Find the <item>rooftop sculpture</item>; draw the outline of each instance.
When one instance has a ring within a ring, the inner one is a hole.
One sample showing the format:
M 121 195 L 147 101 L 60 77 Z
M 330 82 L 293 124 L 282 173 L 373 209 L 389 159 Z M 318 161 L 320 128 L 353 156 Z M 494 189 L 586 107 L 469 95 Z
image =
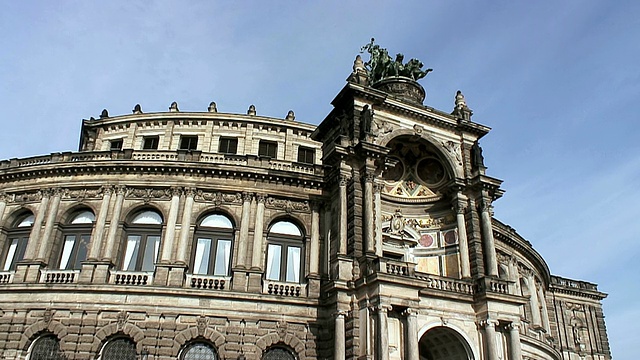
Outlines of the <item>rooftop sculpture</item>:
M 403 64 L 404 59 L 404 55 L 400 53 L 396 54 L 396 59 L 394 60 L 390 57 L 387 50 L 374 43 L 375 39 L 373 37 L 370 43 L 365 45 L 361 48 L 361 52 L 367 51 L 370 55 L 370 60 L 364 63 L 364 66 L 367 71 L 370 83 L 372 84 L 389 77 L 404 77 L 409 78 L 415 81 L 424 77 L 434 69 L 421 70 L 424 66 L 422 62 L 415 58 L 411 59 L 405 64 Z

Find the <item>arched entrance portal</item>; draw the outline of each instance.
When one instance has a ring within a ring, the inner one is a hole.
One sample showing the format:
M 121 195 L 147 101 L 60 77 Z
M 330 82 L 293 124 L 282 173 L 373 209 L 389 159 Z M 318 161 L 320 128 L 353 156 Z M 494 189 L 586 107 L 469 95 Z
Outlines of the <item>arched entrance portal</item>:
M 446 327 L 436 327 L 427 331 L 421 338 L 419 342 L 419 354 L 421 360 L 475 360 L 469 346 L 462 336 L 455 331 Z

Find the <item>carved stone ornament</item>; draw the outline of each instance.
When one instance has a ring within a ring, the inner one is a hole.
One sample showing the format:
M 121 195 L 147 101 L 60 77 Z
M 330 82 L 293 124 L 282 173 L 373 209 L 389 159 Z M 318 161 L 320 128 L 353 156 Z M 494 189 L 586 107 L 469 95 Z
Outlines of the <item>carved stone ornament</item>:
M 41 200 L 43 196 L 43 192 L 39 191 L 34 191 L 36 192 L 32 192 L 17 194 L 14 195 L 10 202 L 21 203 L 34 202 L 39 201 Z
M 229 204 L 242 204 L 242 193 L 227 193 L 206 191 L 202 190 L 198 190 L 195 196 L 195 200 L 199 201 L 203 201 L 212 202 L 215 206 L 219 206 L 224 203 Z
M 286 334 L 288 331 L 288 327 L 289 327 L 287 322 L 283 320 L 281 320 L 276 324 L 276 328 L 277 332 L 280 337 L 280 338 L 284 338 Z
M 43 321 L 48 324 L 52 321 L 54 313 L 50 308 L 46 308 L 43 314 Z
M 204 316 L 201 316 L 197 319 L 196 324 L 198 330 L 198 334 L 201 336 L 203 336 L 206 329 L 208 325 L 209 321 L 209 319 L 208 318 Z
M 118 330 L 121 331 L 123 330 L 125 324 L 127 323 L 128 319 L 128 313 L 124 311 L 120 311 L 117 316 L 117 317 L 116 321 Z
M 462 158 L 459 145 L 452 141 L 448 141 L 444 142 L 443 140 L 442 144 L 445 149 L 449 154 L 451 157 L 455 158 L 457 164 L 461 166 L 463 165 L 462 160 Z
M 294 212 L 310 212 L 311 209 L 308 201 L 294 201 L 287 199 L 277 199 L 272 197 L 268 197 L 265 203 L 265 207 L 273 209 L 283 210 L 288 213 Z
M 396 209 L 395 213 L 392 216 L 392 218 L 390 222 L 391 232 L 395 234 L 399 234 L 403 232 L 404 230 L 405 225 L 405 221 L 402 214 L 400 209 Z
M 102 190 L 99 188 L 95 189 L 63 189 L 61 194 L 63 199 L 72 199 L 76 200 L 93 199 L 100 198 Z
M 125 195 L 126 198 L 136 198 L 145 200 L 147 202 L 151 200 L 165 200 L 171 198 L 171 189 L 163 189 L 141 188 L 127 188 Z

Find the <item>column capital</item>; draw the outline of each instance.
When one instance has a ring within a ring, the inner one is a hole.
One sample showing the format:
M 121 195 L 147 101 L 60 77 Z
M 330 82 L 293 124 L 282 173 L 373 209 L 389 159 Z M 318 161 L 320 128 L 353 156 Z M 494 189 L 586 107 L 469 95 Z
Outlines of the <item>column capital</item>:
M 178 196 L 178 197 L 182 195 L 183 193 L 183 189 L 182 187 L 174 186 L 169 189 L 171 196 Z
M 108 185 L 108 184 L 106 185 L 102 185 L 100 189 L 100 193 L 101 192 L 103 196 L 106 195 L 111 195 L 113 192 L 114 191 L 114 187 L 112 185 Z
M 117 185 L 116 187 L 115 185 L 116 194 L 124 196 L 125 195 L 127 191 L 127 187 L 123 185 Z
M 340 174 L 339 177 L 339 186 L 346 186 L 349 181 L 351 180 L 351 177 L 343 174 Z
M 498 321 L 490 319 L 485 319 L 487 320 L 483 320 L 478 323 L 478 326 L 483 329 L 495 329 L 498 325 Z
M 417 317 L 418 313 L 419 312 L 415 309 L 411 308 L 406 308 L 402 313 L 403 316 L 410 317 Z
M 335 311 L 337 312 L 332 313 L 332 317 L 333 317 L 336 319 L 340 319 L 340 318 L 344 319 L 350 316 L 348 311 L 341 310 Z
M 244 202 L 251 202 L 254 196 L 254 193 L 250 192 L 242 192 L 242 198 Z
M 7 201 L 9 197 L 8 196 L 5 191 L 0 191 L 0 202 L 5 202 Z
M 378 304 L 370 307 L 370 309 L 371 311 L 381 313 L 379 312 L 384 312 L 392 310 L 392 306 L 390 305 L 382 304 Z
M 513 332 L 519 332 L 520 328 L 521 328 L 521 324 L 518 322 L 512 322 L 507 325 L 506 324 L 506 329 Z
M 256 194 L 255 195 L 256 199 L 258 203 L 260 203 L 264 204 L 266 202 L 267 196 L 268 195 L 258 193 Z
M 52 189 L 48 188 L 46 189 L 42 189 L 38 190 L 37 194 L 39 195 L 40 199 L 47 198 L 51 196 L 52 194 Z
M 184 190 L 184 194 L 188 197 L 193 197 L 196 195 L 197 189 L 194 187 L 185 187 Z

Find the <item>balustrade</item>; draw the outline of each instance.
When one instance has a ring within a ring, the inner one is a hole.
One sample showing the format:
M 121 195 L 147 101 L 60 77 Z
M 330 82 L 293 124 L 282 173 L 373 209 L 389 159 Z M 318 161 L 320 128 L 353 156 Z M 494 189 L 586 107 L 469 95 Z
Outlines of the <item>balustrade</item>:
M 78 270 L 41 270 L 40 283 L 55 284 L 62 284 L 77 283 L 80 271 Z
M 297 284 L 280 282 L 270 281 L 263 281 L 263 293 L 266 294 L 282 296 L 289 297 L 306 297 L 306 284 Z
M 230 277 L 210 276 L 205 275 L 201 275 L 189 274 L 186 280 L 186 287 L 195 289 L 210 290 L 229 290 L 230 286 Z
M 152 284 L 153 272 L 139 272 L 117 271 L 112 271 L 110 277 L 110 284 L 121 285 L 144 286 Z

